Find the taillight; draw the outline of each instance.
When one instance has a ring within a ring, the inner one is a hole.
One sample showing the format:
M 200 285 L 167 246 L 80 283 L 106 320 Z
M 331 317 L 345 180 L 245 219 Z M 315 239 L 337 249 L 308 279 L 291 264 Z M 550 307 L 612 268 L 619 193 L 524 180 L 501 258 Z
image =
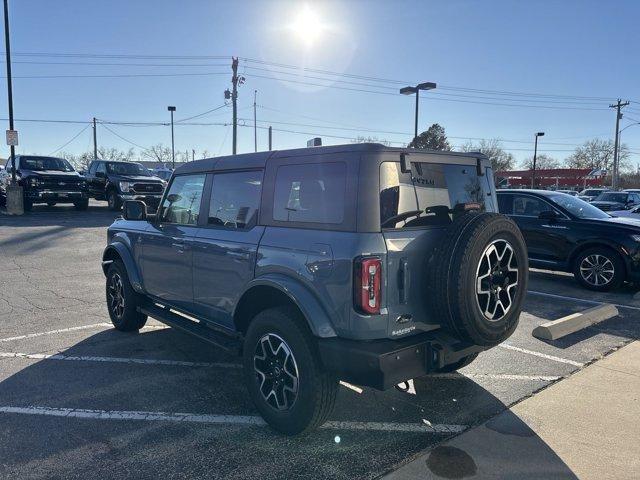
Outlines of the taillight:
M 379 258 L 375 257 L 361 257 L 355 261 L 354 282 L 354 296 L 356 308 L 366 314 L 378 314 L 380 311 L 381 295 L 381 262 Z

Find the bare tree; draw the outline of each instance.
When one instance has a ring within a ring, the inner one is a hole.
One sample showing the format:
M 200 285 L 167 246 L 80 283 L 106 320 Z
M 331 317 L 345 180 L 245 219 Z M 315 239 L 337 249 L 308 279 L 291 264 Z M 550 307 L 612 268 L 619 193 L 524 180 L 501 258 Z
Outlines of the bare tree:
M 581 146 L 577 147 L 574 153 L 565 160 L 566 166 L 572 168 L 585 168 L 606 170 L 610 173 L 613 168 L 614 144 L 613 140 L 604 140 L 596 138 L 587 141 Z M 621 144 L 619 150 L 619 169 L 623 172 L 627 172 L 633 169 L 629 160 L 630 154 L 627 145 Z
M 494 172 L 512 170 L 515 164 L 515 160 L 512 154 L 505 151 L 499 139 L 491 139 L 487 140 L 483 139 L 476 144 L 472 142 L 467 142 L 460 147 L 462 152 L 468 152 L 479 151 L 488 157 L 491 162 Z
M 548 155 L 543 153 L 536 156 L 536 170 L 553 169 L 560 168 L 562 162 Z M 526 159 L 522 163 L 522 168 L 527 169 L 533 169 L 533 156 Z
M 172 152 L 170 147 L 166 147 L 161 143 L 154 145 L 145 150 L 141 151 L 141 158 L 147 160 L 155 161 L 158 162 L 167 163 L 172 161 Z

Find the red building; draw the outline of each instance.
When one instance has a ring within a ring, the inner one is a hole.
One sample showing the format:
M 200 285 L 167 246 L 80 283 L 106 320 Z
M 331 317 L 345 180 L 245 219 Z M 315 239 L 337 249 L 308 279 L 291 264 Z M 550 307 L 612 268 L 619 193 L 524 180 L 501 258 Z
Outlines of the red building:
M 604 180 L 605 172 L 601 170 L 585 169 L 575 169 L 562 168 L 558 169 L 537 169 L 535 173 L 535 188 L 576 189 L 582 189 L 588 187 L 597 187 L 602 185 Z M 531 188 L 532 170 L 520 170 L 518 171 L 501 171 L 496 173 L 496 181 L 498 186 L 503 187 L 518 187 Z

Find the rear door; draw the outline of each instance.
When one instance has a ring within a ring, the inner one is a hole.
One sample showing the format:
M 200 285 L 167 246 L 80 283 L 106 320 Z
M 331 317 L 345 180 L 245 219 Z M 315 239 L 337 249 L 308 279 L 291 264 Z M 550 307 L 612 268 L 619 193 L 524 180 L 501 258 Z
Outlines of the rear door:
M 431 317 L 429 289 L 426 280 L 426 271 L 430 255 L 443 239 L 445 230 L 456 216 L 465 214 L 465 206 L 475 205 L 486 211 L 497 211 L 493 196 L 493 179 L 490 169 L 482 167 L 480 177 L 475 159 L 470 157 L 451 157 L 411 154 L 412 173 L 402 172 L 399 161 L 383 161 L 380 166 L 380 221 L 387 249 L 387 278 L 386 303 L 391 320 L 389 336 L 393 337 L 406 334 L 414 330 L 430 330 L 440 327 L 439 319 Z
M 233 309 L 246 285 L 253 278 L 259 241 L 265 228 L 257 225 L 258 211 L 262 189 L 263 170 L 253 170 L 235 172 L 219 172 L 212 175 L 209 183 L 211 192 L 206 207 L 207 212 L 206 223 L 199 230 L 193 241 L 193 264 L 194 312 L 228 327 L 233 327 Z

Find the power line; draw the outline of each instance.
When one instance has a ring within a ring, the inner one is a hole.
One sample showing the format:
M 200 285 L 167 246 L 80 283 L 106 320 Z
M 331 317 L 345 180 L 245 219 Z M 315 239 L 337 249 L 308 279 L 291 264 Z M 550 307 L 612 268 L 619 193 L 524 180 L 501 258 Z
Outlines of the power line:
M 103 123 L 101 123 L 102 126 L 114 135 L 121 139 L 122 140 L 130 144 L 142 149 L 146 151 L 149 150 L 149 149 L 138 144 L 122 136 Z
M 89 128 L 90 124 L 88 124 L 85 126 L 76 134 L 68 141 L 61 146 L 50 153 L 49 155 L 53 155 L 54 154 L 61 150 L 71 143 L 77 138 L 85 131 Z
M 217 63 L 195 64 L 194 63 L 172 64 L 132 63 L 129 62 L 125 63 L 103 62 L 54 62 L 32 61 L 12 61 L 13 64 L 51 65 L 63 65 L 70 66 L 68 65 L 89 66 L 122 66 L 145 67 L 225 67 L 228 65 Z
M 146 74 L 103 74 L 105 75 L 97 74 L 63 74 L 41 75 L 28 75 L 12 76 L 12 78 L 29 79 L 45 79 L 68 78 L 125 78 L 148 77 L 171 77 L 194 76 L 226 75 L 226 72 L 184 72 L 186 73 Z M 0 78 L 6 78 L 6 76 L 0 76 Z
M 174 123 L 178 123 L 197 118 L 207 115 L 211 113 L 227 106 L 227 104 L 225 103 L 221 105 L 213 108 L 202 113 L 178 120 Z

